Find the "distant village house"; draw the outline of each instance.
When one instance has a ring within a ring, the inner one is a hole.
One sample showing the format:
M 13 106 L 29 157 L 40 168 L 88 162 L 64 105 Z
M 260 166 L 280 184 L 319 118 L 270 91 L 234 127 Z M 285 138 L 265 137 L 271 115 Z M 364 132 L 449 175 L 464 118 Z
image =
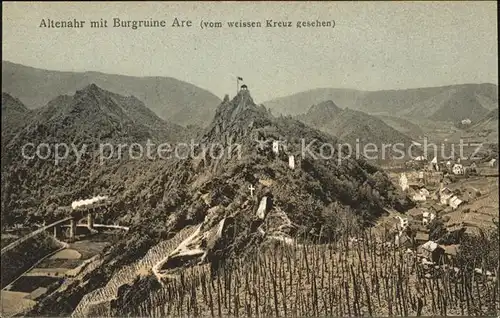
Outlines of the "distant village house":
M 463 175 L 464 173 L 464 168 L 462 164 L 456 163 L 458 164 L 454 164 L 452 170 L 453 174 L 458 175 Z
M 494 159 L 491 159 L 488 163 L 489 167 L 495 167 L 497 162 L 497 160 L 493 158 Z
M 431 241 L 428 241 L 418 247 L 417 251 L 418 255 L 419 255 L 435 263 L 439 263 L 442 258 L 445 255 L 444 250 L 440 245 L 435 242 Z

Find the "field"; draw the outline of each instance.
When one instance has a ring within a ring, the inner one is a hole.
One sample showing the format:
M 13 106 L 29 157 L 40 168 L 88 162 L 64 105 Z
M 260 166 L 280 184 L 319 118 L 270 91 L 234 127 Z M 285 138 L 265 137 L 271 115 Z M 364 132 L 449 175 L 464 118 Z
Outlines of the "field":
M 10 286 L 10 290 L 1 290 L 1 317 L 8 317 L 33 307 L 37 303 L 36 299 L 44 294 L 48 287 L 53 284 L 60 282 L 62 278 L 55 278 L 44 276 L 22 276 Z
M 2 315 L 10 315 L 32 307 L 45 293 L 49 289 L 54 288 L 54 286 L 62 284 L 65 280 L 66 273 L 80 266 L 83 262 L 100 253 L 105 247 L 109 245 L 113 234 L 102 234 L 100 233 L 78 241 L 69 244 L 69 248 L 63 249 L 44 259 L 33 268 L 21 276 L 7 287 L 8 291 L 2 291 L 2 306 L 4 306 L 6 311 L 2 311 Z
M 88 239 L 83 240 L 74 242 L 70 244 L 70 248 L 78 252 L 81 256 L 82 260 L 88 259 L 93 256 L 103 251 L 105 247 L 109 245 L 109 241 L 102 241 L 102 239 L 95 240 L 93 236 Z M 109 240 L 109 236 L 108 239 Z
M 61 278 L 57 278 L 45 276 L 22 276 L 12 284 L 12 290 L 26 293 L 30 293 L 37 289 L 38 287 L 42 287 L 47 288 L 52 284 L 61 281 Z
M 26 298 L 25 297 L 29 295 L 28 293 L 8 291 L 2 290 L 1 293 L 1 309 L 2 317 L 7 317 L 12 315 L 25 309 L 30 308 L 37 302 Z
M 62 276 L 68 271 L 77 267 L 87 260 L 103 251 L 105 247 L 109 245 L 110 236 L 103 234 L 96 234 L 84 239 L 69 244 L 69 248 L 60 251 L 48 258 L 44 260 L 33 269 L 28 275 L 32 272 L 37 275 Z

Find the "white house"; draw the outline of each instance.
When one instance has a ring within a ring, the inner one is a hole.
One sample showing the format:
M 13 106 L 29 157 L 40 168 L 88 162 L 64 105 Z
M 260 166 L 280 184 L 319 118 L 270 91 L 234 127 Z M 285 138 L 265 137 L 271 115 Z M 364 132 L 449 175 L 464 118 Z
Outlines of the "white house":
M 425 225 L 429 224 L 431 222 L 435 219 L 436 215 L 434 213 L 425 211 L 427 212 L 425 212 L 423 213 L 422 224 Z
M 453 197 L 453 193 L 450 189 L 445 187 L 440 190 L 440 203 L 443 205 L 448 205 L 449 203 L 450 198 Z
M 471 124 L 471 120 L 467 118 L 468 119 L 463 119 L 461 122 L 462 125 L 469 125 Z
M 414 202 L 415 201 L 426 201 L 427 197 L 431 196 L 430 195 L 430 192 L 425 188 L 421 188 L 418 192 L 414 194 L 412 198 Z
M 421 188 L 420 191 L 421 194 L 427 197 L 431 196 L 430 195 L 430 192 L 425 188 Z
M 429 169 L 432 170 L 439 171 L 439 167 L 437 157 L 434 157 L 429 164 Z
M 432 241 L 429 241 L 420 246 L 421 249 L 433 252 L 439 245 L 436 242 Z
M 415 193 L 412 198 L 413 201 L 426 201 L 426 197 L 427 196 L 423 195 L 419 192 L 420 193 Z
M 400 179 L 399 180 L 399 184 L 403 191 L 404 191 L 408 190 L 409 186 L 408 183 L 408 179 L 405 173 L 401 173 Z
M 459 208 L 458 207 L 463 201 L 456 196 L 454 196 L 450 199 L 449 204 L 453 209 Z
M 398 229 L 399 231 L 403 231 L 407 228 L 409 223 L 408 218 L 403 218 L 399 216 L 397 216 L 395 217 L 399 219 L 399 224 L 397 224 Z
M 488 163 L 489 167 L 495 167 L 496 163 L 497 160 L 493 158 L 494 159 L 491 159 Z
M 460 175 L 464 174 L 464 168 L 462 164 L 455 164 L 454 166 L 453 164 L 452 172 L 456 175 Z

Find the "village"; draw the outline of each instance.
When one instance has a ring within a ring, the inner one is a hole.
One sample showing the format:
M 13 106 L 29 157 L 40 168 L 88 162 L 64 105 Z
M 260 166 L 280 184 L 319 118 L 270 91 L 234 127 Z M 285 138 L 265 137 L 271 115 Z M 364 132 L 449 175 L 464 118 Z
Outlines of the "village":
M 405 163 L 405 171 L 397 173 L 391 172 L 392 178 L 416 205 L 404 215 L 393 216 L 395 223 L 393 227 L 395 235 L 393 243 L 400 248 L 404 248 L 408 254 L 417 256 L 426 270 L 425 276 L 429 278 L 441 269 L 451 267 L 458 272 L 456 258 L 461 246 L 457 243 L 464 233 L 477 234 L 486 229 L 493 227 L 498 220 L 498 170 L 497 161 L 494 157 L 487 160 L 439 160 L 435 157 L 429 161 L 423 155 Z M 438 238 L 431 239 L 432 231 L 437 225 L 441 224 L 445 234 Z M 474 272 L 479 275 L 485 275 L 493 279 L 494 274 L 479 268 L 474 268 Z
M 425 270 L 425 277 L 430 278 L 446 269 L 452 268 L 457 274 L 460 266 L 457 262 L 457 256 L 460 251 L 460 240 L 464 234 L 479 234 L 483 231 L 492 228 L 498 220 L 498 170 L 497 159 L 487 157 L 476 160 L 439 160 L 435 156 L 431 161 L 423 156 L 419 156 L 406 162 L 402 172 L 389 172 L 395 184 L 410 197 L 416 206 L 408 211 L 403 215 L 390 215 L 392 220 L 389 232 L 389 240 L 381 243 L 387 247 L 394 247 L 405 250 L 407 255 L 411 257 L 416 256 Z M 272 149 L 276 156 L 283 152 L 287 152 L 286 142 L 273 140 Z M 484 275 L 491 279 L 496 279 L 495 274 L 478 267 L 473 269 L 476 275 Z M 293 170 L 297 160 L 294 155 L 288 155 L 289 168 Z M 438 237 L 432 237 L 432 231 L 440 224 L 442 235 Z M 363 240 L 359 238 L 351 238 L 350 242 L 354 245 Z

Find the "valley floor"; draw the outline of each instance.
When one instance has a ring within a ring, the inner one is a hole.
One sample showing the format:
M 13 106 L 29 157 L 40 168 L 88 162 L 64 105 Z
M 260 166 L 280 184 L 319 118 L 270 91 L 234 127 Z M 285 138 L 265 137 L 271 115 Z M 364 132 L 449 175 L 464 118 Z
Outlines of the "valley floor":
M 75 271 L 87 261 L 101 252 L 104 248 L 110 244 L 110 240 L 113 234 L 100 233 L 70 244 L 65 248 L 59 250 L 44 257 L 40 260 L 31 268 L 6 287 L 1 292 L 1 302 L 2 316 L 7 317 L 32 308 L 37 302 L 45 297 L 47 292 L 57 288 L 66 281 L 71 279 Z

